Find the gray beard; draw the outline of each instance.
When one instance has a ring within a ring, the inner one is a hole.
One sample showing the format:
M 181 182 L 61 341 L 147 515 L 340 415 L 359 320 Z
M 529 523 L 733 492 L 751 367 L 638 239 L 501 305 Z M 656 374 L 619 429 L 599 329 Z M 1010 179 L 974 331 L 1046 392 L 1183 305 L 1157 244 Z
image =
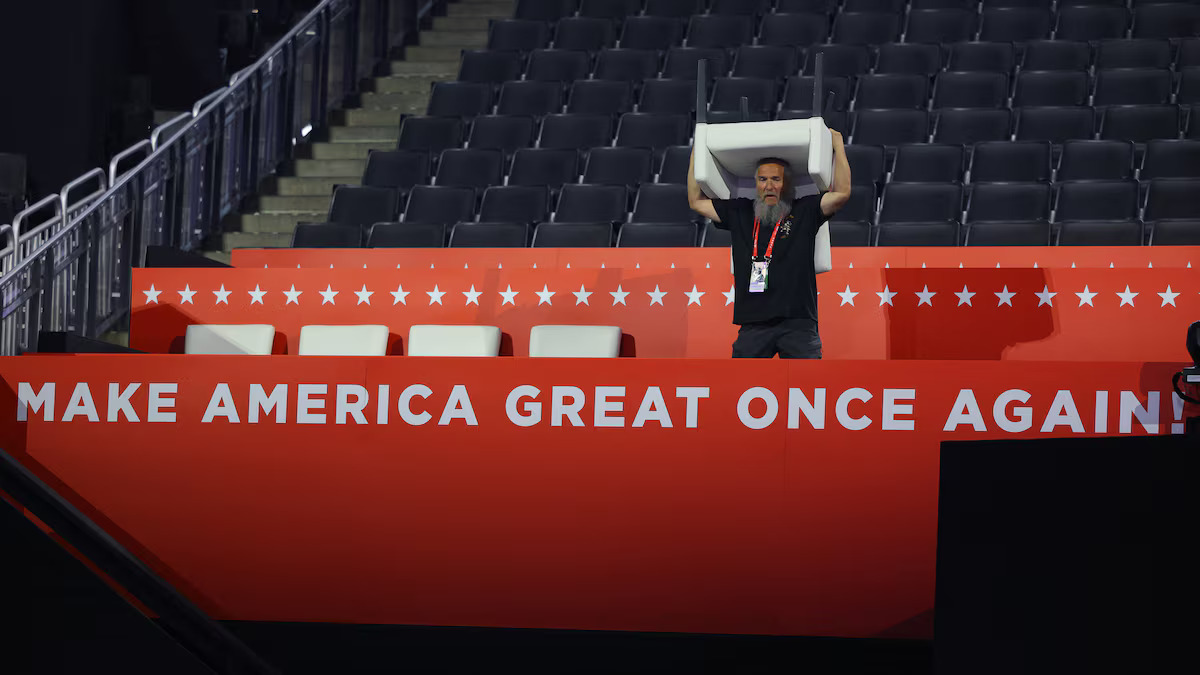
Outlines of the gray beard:
M 775 224 L 790 214 L 792 204 L 788 200 L 780 199 L 774 204 L 767 204 L 761 198 L 756 197 L 754 201 L 754 213 L 756 218 L 762 223 Z

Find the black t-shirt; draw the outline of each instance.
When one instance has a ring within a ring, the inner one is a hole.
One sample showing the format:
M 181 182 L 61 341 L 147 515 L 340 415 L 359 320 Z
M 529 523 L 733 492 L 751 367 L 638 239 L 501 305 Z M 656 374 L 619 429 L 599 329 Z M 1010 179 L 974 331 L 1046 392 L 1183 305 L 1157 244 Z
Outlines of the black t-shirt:
M 781 225 L 775 242 L 769 267 L 767 289 L 761 293 L 748 292 L 751 268 L 754 213 L 753 203 L 751 199 L 711 200 L 719 220 L 714 226 L 731 232 L 735 292 L 733 324 L 755 323 L 778 319 L 804 318 L 817 324 L 817 293 L 814 262 L 815 234 L 826 219 L 820 209 L 821 195 L 817 194 L 794 200 L 791 212 Z M 757 256 L 764 256 L 775 223 L 760 223 Z

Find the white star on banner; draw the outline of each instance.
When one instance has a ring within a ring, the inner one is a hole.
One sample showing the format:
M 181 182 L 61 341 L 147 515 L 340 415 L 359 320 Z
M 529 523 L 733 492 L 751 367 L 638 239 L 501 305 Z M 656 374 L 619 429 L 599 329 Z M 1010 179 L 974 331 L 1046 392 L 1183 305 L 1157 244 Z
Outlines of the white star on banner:
M 442 305 L 442 296 L 446 293 L 441 291 L 440 291 L 437 284 L 435 284 L 435 288 L 431 291 L 425 292 L 430 296 L 429 305 L 436 304 Z
M 193 297 L 195 295 L 196 291 L 191 290 L 189 285 L 185 283 L 185 287 L 182 291 L 177 291 L 181 297 L 180 304 L 194 304 Z
M 1175 299 L 1181 294 L 1177 292 L 1172 292 L 1171 286 L 1169 284 L 1166 291 L 1158 294 L 1162 299 L 1161 307 L 1165 307 L 1168 303 L 1173 306 L 1177 306 L 1175 303 Z
M 1097 293 L 1089 291 L 1089 287 L 1085 283 L 1085 287 L 1084 291 L 1075 293 L 1079 298 L 1079 307 L 1081 307 L 1085 304 L 1094 307 L 1093 300 Z
M 257 283 L 254 290 L 247 292 L 251 297 L 250 305 L 257 304 L 263 304 L 263 297 L 267 292 L 262 290 Z
M 1015 294 L 1007 289 L 1007 285 L 1004 285 L 1002 291 L 993 293 L 998 297 L 997 307 L 1004 305 L 1013 306 L 1011 301 Z
M 539 299 L 538 305 L 547 304 L 552 305 L 551 297 L 557 292 L 549 291 L 547 284 L 544 284 L 542 291 L 535 291 L 535 293 Z
M 1130 291 L 1130 288 L 1127 284 L 1125 291 L 1116 293 L 1121 300 L 1119 307 L 1125 306 L 1127 304 L 1132 307 L 1134 307 L 1134 299 L 1139 293 Z
M 955 293 L 959 300 L 958 306 L 965 304 L 973 307 L 972 300 L 973 296 L 977 294 L 977 293 L 969 291 L 968 287 L 964 285 L 963 291 Z
M 1038 307 L 1045 305 L 1053 307 L 1052 299 L 1057 295 L 1057 292 L 1050 292 L 1048 289 L 1048 285 L 1044 285 L 1044 288 L 1042 292 L 1035 293 L 1039 300 Z
M 223 303 L 228 305 L 228 297 L 232 292 L 226 290 L 223 283 L 218 291 L 212 291 L 216 297 L 214 304 L 221 304 Z
M 158 297 L 162 291 L 156 289 L 152 283 L 149 289 L 150 290 L 142 291 L 146 297 L 146 304 L 155 303 L 153 304 L 158 304 Z
M 519 294 L 519 291 L 514 291 L 511 289 L 511 285 L 508 285 L 506 291 L 500 291 L 499 294 L 503 297 L 502 306 L 506 304 L 510 304 L 515 306 L 515 296 Z
M 701 307 L 701 297 L 707 292 L 698 291 L 697 287 L 694 283 L 692 290 L 684 293 L 688 298 L 688 306 L 694 304 Z
M 617 290 L 609 293 L 613 296 L 613 306 L 619 303 L 627 306 L 626 297 L 629 293 L 622 290 L 622 286 L 619 284 Z
M 358 302 L 355 304 L 366 304 L 370 305 L 370 297 L 373 295 L 374 291 L 369 291 L 364 284 L 361 290 L 354 292 L 357 297 Z
M 398 285 L 397 291 L 390 291 L 394 298 L 393 305 L 398 304 L 402 304 L 406 305 L 406 301 L 407 295 L 411 292 L 403 290 L 402 285 Z
M 465 305 L 474 304 L 479 307 L 478 299 L 481 294 L 481 292 L 475 290 L 475 289 L 472 283 L 469 290 L 462 292 L 465 297 Z
M 304 292 L 296 290 L 293 283 L 289 291 L 283 291 L 283 292 L 287 298 L 285 305 L 292 304 L 298 304 L 298 297 Z
M 581 284 L 580 290 L 571 292 L 575 295 L 576 301 L 576 305 L 583 304 L 591 306 L 588 299 L 593 292 L 586 291 L 585 285 Z
M 339 291 L 332 290 L 331 285 L 327 284 L 327 290 L 318 292 L 323 297 L 322 305 L 327 304 L 336 304 L 335 298 Z
M 876 292 L 877 296 L 879 296 L 879 306 L 881 307 L 885 304 L 894 307 L 893 299 L 898 293 L 890 291 L 889 287 L 885 283 L 885 287 L 882 292 Z
M 648 291 L 647 293 L 650 298 L 650 305 L 659 304 L 657 305 L 663 306 L 663 298 L 666 294 L 666 292 L 660 291 L 659 286 L 656 284 L 654 291 Z
M 725 306 L 727 306 L 734 301 L 735 293 L 735 286 L 731 283 L 730 289 L 726 292 L 722 292 L 726 299 Z
M 841 302 L 839 306 L 843 306 L 847 304 L 854 306 L 854 299 L 859 293 L 851 291 L 850 287 L 847 283 L 845 290 L 837 293 L 841 299 Z
M 919 297 L 918 307 L 924 304 L 926 304 L 932 307 L 932 297 L 938 293 L 929 291 L 928 286 L 924 285 L 923 291 L 914 293 Z

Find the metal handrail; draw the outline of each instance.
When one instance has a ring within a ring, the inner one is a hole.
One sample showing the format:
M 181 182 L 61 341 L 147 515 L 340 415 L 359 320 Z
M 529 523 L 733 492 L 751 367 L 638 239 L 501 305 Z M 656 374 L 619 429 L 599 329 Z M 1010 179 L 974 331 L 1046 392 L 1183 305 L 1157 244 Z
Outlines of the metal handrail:
M 59 194 L 53 194 L 44 198 L 20 212 L 13 218 L 12 228 L 15 241 L 19 243 L 22 237 L 21 225 L 33 214 L 40 211 L 45 207 L 49 205 L 55 205 L 56 217 L 61 218 L 63 215 L 63 209 Z M 49 222 L 54 220 L 52 217 L 45 222 Z M 36 226 L 32 229 L 36 230 Z
M 117 170 L 121 161 L 139 152 L 147 152 L 152 151 L 153 147 L 151 141 L 147 139 L 139 142 L 114 156 L 109 164 L 109 173 L 108 184 L 111 185 L 117 181 Z
M 151 146 L 156 149 L 159 147 L 159 138 L 170 129 L 179 124 L 183 124 L 195 118 L 191 113 L 183 113 L 160 125 L 152 131 L 150 140 Z M 176 133 L 169 137 L 169 140 L 178 137 L 183 130 L 181 127 Z
M 226 91 L 229 87 L 221 87 L 221 88 L 207 95 L 196 102 L 193 107 L 192 112 L 193 117 L 198 116 L 208 103 L 219 96 L 222 92 Z
M 60 194 L 61 204 L 61 213 L 66 214 L 69 212 L 71 206 L 77 205 L 82 202 L 103 195 L 107 190 L 108 181 L 104 170 L 100 168 L 95 168 L 69 183 L 65 186 Z M 98 182 L 99 189 L 95 190 L 82 200 L 72 203 L 70 200 L 71 194 L 75 188 L 85 184 L 94 179 Z

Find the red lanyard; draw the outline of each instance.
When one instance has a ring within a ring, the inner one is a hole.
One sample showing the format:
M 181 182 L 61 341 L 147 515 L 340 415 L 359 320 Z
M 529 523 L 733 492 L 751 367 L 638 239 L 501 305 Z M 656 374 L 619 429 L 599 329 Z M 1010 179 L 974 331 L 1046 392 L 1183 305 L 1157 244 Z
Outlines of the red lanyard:
M 776 236 L 783 219 L 782 218 L 776 223 L 765 252 L 764 258 L 769 261 L 771 257 Z M 756 218 L 753 224 L 753 240 L 752 259 L 757 258 L 758 244 L 758 238 L 760 226 L 760 221 Z

